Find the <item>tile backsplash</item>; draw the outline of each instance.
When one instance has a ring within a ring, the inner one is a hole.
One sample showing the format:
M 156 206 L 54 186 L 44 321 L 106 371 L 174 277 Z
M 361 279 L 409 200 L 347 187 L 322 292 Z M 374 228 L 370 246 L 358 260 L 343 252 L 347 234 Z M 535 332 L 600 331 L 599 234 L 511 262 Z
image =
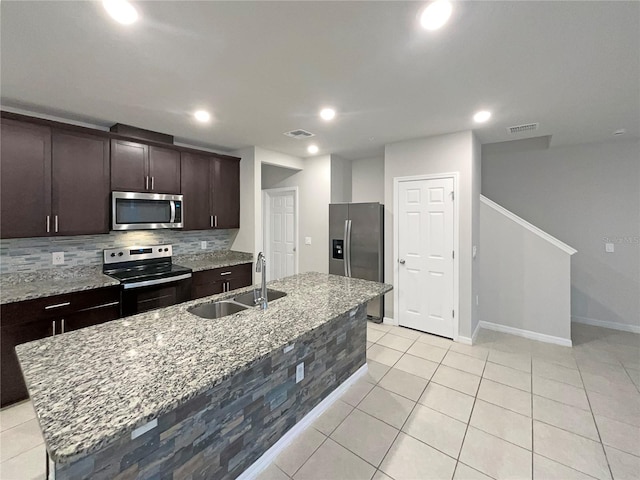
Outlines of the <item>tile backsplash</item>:
M 173 244 L 173 255 L 201 253 L 229 249 L 238 230 L 214 230 L 192 231 L 162 230 L 146 230 L 143 231 L 119 232 L 113 231 L 108 234 L 59 237 L 51 237 L 4 239 L 0 241 L 0 274 L 10 273 L 27 272 L 56 268 L 102 265 L 102 254 L 104 249 L 123 246 Z M 64 252 L 64 264 L 53 266 L 52 261 L 52 252 Z M 207 241 L 207 250 L 201 249 L 201 241 Z

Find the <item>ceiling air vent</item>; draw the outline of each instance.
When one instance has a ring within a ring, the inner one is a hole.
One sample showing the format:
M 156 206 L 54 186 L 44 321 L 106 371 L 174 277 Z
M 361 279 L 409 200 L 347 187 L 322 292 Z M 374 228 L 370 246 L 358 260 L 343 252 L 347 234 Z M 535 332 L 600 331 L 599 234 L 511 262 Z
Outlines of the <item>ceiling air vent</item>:
M 515 134 L 528 132 L 537 130 L 539 127 L 539 123 L 532 123 L 528 124 L 524 124 L 515 126 L 508 127 L 506 131 L 510 134 Z
M 287 132 L 283 134 L 291 138 L 300 139 L 308 138 L 314 136 L 316 135 L 312 133 L 302 129 L 298 129 Z

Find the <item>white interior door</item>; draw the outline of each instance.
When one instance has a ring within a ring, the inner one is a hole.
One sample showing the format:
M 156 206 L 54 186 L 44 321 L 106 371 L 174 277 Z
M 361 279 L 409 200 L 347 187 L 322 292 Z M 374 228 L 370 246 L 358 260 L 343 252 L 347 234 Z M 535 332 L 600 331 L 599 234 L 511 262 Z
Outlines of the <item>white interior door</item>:
M 279 279 L 296 273 L 296 217 L 295 192 L 291 191 L 275 192 L 269 194 L 269 230 L 268 273 L 269 280 Z
M 454 334 L 454 278 L 453 274 L 454 262 L 454 182 L 452 177 L 433 179 L 401 181 L 398 184 L 398 274 L 399 324 L 422 331 L 452 338 Z

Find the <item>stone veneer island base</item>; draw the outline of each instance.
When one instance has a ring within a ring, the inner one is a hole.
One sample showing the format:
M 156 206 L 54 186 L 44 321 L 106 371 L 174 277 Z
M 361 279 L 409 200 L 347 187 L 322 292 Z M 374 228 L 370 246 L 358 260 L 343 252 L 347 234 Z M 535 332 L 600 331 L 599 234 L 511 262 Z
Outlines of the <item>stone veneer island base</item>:
M 43 389 L 36 378 L 43 373 L 43 360 L 33 360 L 39 349 L 43 351 L 44 340 L 18 347 L 18 352 L 52 460 L 56 480 L 83 479 L 234 479 L 249 467 L 307 414 L 366 363 L 366 301 L 391 289 L 387 285 L 321 274 L 303 274 L 269 284 L 273 288 L 287 292 L 289 296 L 272 303 L 269 313 L 250 311 L 216 320 L 197 319 L 201 322 L 229 322 L 226 328 L 233 328 L 233 319 L 242 326 L 243 314 L 258 321 L 271 322 L 276 329 L 279 322 L 290 322 L 288 335 L 275 335 L 274 348 L 234 368 L 217 370 L 225 373 L 210 386 L 184 401 L 155 401 L 162 413 L 146 416 L 123 428 L 115 438 L 80 432 L 74 437 L 72 430 L 65 445 L 65 434 L 56 433 L 49 443 L 47 433 L 65 423 L 59 419 L 60 407 L 46 409 L 47 395 L 51 401 L 51 389 Z M 296 366 L 304 361 L 304 379 L 296 384 Z M 264 324 L 255 324 L 255 336 L 264 337 Z M 314 305 L 320 318 L 310 322 Z M 104 408 L 110 403 L 97 401 L 96 409 Z M 137 315 L 143 323 L 151 314 Z M 123 421 L 114 411 L 114 422 Z M 169 382 L 175 383 L 177 376 L 171 375 Z M 252 346 L 251 352 L 265 350 Z M 47 423 L 49 416 L 55 416 L 55 421 Z M 96 416 L 110 413 L 95 411 Z M 194 359 L 193 363 L 198 366 L 201 359 Z M 186 315 L 182 306 L 179 317 Z M 99 325 L 93 334 L 100 335 Z M 187 346 L 182 355 L 190 354 Z M 120 398 L 125 404 L 132 399 Z M 321 318 L 339 312 L 332 318 Z M 249 341 L 252 331 L 244 336 Z M 84 401 L 92 402 L 91 394 Z M 222 353 L 234 355 L 223 348 Z M 98 420 L 94 428 L 101 428 Z M 121 409 L 123 418 L 127 409 Z M 205 303 L 201 300 L 189 304 Z M 218 350 L 216 358 L 222 358 Z M 219 299 L 220 295 L 207 300 Z

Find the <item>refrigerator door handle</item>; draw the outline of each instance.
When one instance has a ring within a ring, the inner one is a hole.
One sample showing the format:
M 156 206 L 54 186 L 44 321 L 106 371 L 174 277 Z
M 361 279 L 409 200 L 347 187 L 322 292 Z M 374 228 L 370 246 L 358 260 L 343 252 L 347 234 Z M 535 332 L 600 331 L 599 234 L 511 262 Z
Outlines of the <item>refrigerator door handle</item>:
M 345 231 L 344 248 L 345 270 L 345 276 L 350 277 L 352 276 L 351 265 L 351 232 L 352 220 L 345 220 Z

